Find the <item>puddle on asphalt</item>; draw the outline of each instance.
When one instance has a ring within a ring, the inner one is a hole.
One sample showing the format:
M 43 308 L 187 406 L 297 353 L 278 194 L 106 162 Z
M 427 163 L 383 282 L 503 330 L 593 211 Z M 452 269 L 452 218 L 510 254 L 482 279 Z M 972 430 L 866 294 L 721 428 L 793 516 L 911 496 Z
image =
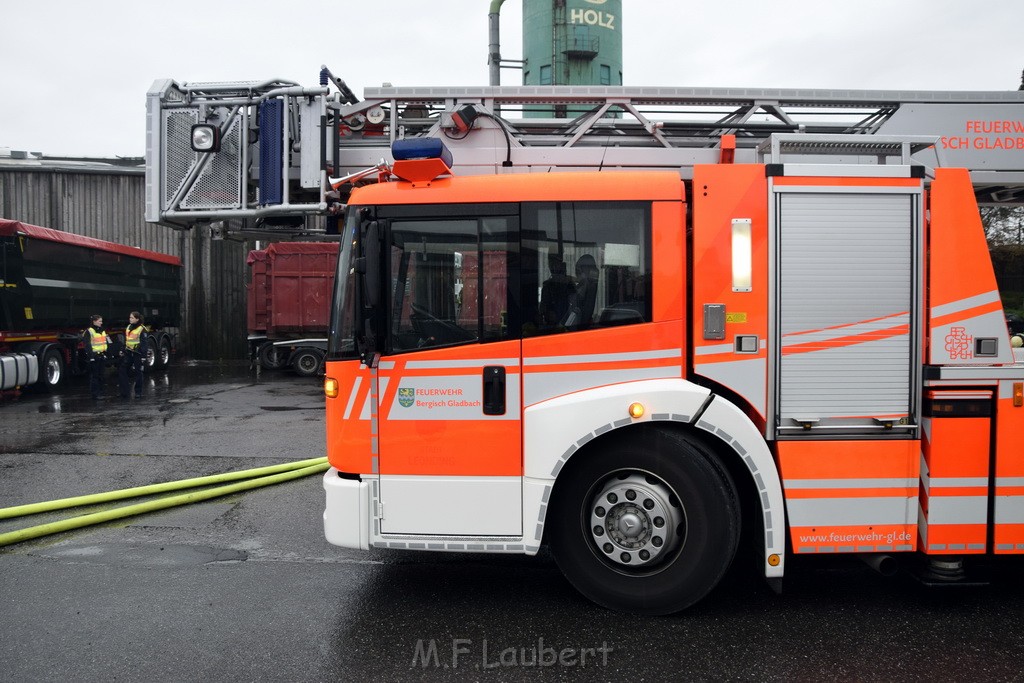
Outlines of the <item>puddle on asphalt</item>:
M 248 552 L 227 548 L 175 544 L 155 545 L 135 545 L 112 543 L 68 548 L 59 547 L 36 551 L 34 554 L 63 559 L 84 561 L 92 563 L 109 565 L 164 566 L 191 566 L 227 562 L 241 562 L 248 559 Z
M 281 391 L 287 393 L 293 385 L 309 386 L 313 392 L 320 392 L 320 380 L 300 377 L 288 372 L 265 371 L 258 373 L 245 361 L 212 362 L 208 361 L 178 361 L 165 369 L 147 373 L 144 380 L 142 399 L 119 399 L 116 373 L 112 372 L 107 378 L 105 396 L 95 401 L 89 397 L 88 377 L 68 377 L 60 387 L 50 390 L 38 386 L 30 387 L 19 397 L 0 401 L 0 409 L 6 404 L 12 405 L 33 406 L 41 414 L 94 413 L 116 408 L 122 403 L 138 401 L 176 404 L 187 403 L 193 399 L 174 395 L 194 386 L 224 385 L 226 389 L 238 389 L 255 385 L 267 385 L 273 392 L 273 385 L 281 385 Z M 269 406 L 265 410 L 287 410 L 303 408 Z
M 260 406 L 260 409 L 266 411 L 289 411 L 312 410 L 324 410 L 324 406 Z

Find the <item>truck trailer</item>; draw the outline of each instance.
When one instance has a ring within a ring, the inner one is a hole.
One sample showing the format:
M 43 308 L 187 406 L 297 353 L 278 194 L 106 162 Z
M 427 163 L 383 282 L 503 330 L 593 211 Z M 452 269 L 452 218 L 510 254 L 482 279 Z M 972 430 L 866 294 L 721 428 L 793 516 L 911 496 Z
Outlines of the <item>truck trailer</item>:
M 68 375 L 86 374 L 88 367 L 82 345 L 82 334 L 92 314 L 103 315 L 108 333 L 113 337 L 127 326 L 129 311 L 136 310 L 143 314 L 151 339 L 146 365 L 151 369 L 168 365 L 176 343 L 179 314 L 181 260 L 177 257 L 11 220 L 0 220 L 0 391 L 15 391 L 36 384 L 49 388 L 58 387 Z
M 326 351 L 330 306 L 339 249 L 338 242 L 276 242 L 263 249 L 251 250 L 246 260 L 250 268 L 250 279 L 247 289 L 247 317 L 251 358 L 266 370 L 289 368 L 298 374 L 307 377 L 322 374 Z

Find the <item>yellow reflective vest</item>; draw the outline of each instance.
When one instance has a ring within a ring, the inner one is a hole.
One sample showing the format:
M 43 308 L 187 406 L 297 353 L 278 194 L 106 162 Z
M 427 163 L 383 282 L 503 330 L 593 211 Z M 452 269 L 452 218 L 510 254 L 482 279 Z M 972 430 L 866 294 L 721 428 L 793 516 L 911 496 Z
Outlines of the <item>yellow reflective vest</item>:
M 130 327 L 126 328 L 125 337 L 125 345 L 130 350 L 136 350 L 140 343 L 142 334 L 144 330 L 143 325 L 139 324 L 134 329 Z
M 106 352 L 108 347 L 108 336 L 102 332 L 97 332 L 94 328 L 90 327 L 88 330 L 90 338 L 90 343 L 91 349 L 94 354 L 101 354 Z

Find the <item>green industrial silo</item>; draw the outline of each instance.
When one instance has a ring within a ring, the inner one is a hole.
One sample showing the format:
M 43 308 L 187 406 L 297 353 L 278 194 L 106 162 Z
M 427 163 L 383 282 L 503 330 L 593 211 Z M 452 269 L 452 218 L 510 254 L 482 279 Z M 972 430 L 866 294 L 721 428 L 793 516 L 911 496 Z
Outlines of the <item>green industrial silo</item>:
M 622 85 L 622 0 L 523 0 L 523 85 Z

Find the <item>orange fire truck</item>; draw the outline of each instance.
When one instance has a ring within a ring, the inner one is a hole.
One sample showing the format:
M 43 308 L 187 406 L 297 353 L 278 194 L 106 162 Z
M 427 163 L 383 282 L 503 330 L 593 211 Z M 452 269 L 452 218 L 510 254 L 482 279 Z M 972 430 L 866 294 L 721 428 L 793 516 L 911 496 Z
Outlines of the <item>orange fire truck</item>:
M 380 127 L 394 161 L 319 185 L 320 200 L 333 188 L 346 194 L 325 380 L 328 470 L 324 522 L 327 541 L 343 547 L 534 554 L 546 543 L 566 576 L 584 595 L 610 608 L 653 614 L 683 610 L 713 589 L 735 558 L 742 536 L 752 538 L 765 578 L 779 588 L 789 554 L 855 553 L 884 566 L 901 554 L 923 556 L 932 575 L 955 582 L 973 556 L 1024 554 L 1024 364 L 1011 345 L 976 202 L 985 174 L 938 163 L 941 130 L 926 138 L 867 130 L 780 132 L 723 118 L 694 145 L 694 124 L 656 125 L 629 102 L 629 88 L 603 94 L 637 121 L 607 120 L 608 102 L 575 122 L 510 121 L 499 100 L 550 102 L 559 90 L 497 88 L 445 97 L 432 90 L 403 122 L 396 104 L 363 103 L 364 121 L 339 104 L 339 121 Z M 277 202 L 265 207 L 240 196 L 231 207 L 200 206 L 196 218 L 253 219 L 268 226 L 276 215 L 323 212 L 331 202 L 296 204 L 295 174 L 279 173 L 272 182 Z M 194 159 L 224 153 L 219 142 L 247 123 L 244 107 L 204 125 L 198 116 L 217 109 L 206 102 L 187 120 L 201 133 Z M 236 91 L 183 92 L 176 84 L 161 81 L 151 94 L 151 112 L 167 123 L 205 97 L 242 97 Z M 189 196 L 180 174 L 171 184 L 159 176 L 151 216 L 169 223 L 187 219 L 187 206 L 164 201 Z M 372 140 L 335 145 L 321 171 L 367 149 Z M 309 106 L 310 93 L 281 86 L 275 92 Z M 1024 95 L 1008 96 L 1003 105 L 1019 113 Z M 170 142 L 161 137 L 150 158 L 160 160 Z M 261 154 L 260 189 L 273 170 Z M 760 106 L 792 124 L 792 116 L 762 102 Z M 1013 182 L 992 191 L 1017 196 Z M 245 163 L 238 187 L 253 179 Z

